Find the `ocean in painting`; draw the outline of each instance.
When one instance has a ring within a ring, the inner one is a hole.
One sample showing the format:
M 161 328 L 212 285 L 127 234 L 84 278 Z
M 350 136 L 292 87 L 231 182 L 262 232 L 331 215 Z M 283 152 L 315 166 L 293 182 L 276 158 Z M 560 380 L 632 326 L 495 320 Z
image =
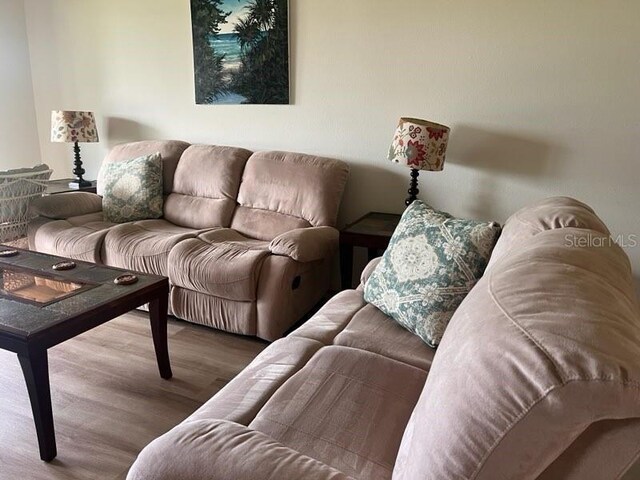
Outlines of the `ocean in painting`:
M 215 52 L 220 54 L 224 54 L 223 67 L 227 70 L 237 70 L 240 64 L 241 54 L 241 49 L 237 34 L 233 33 L 222 33 L 209 38 L 209 44 L 213 47 Z
M 219 54 L 224 54 L 223 69 L 229 73 L 235 71 L 239 68 L 241 59 L 241 48 L 238 39 L 238 35 L 234 33 L 222 33 L 209 38 L 209 44 L 213 47 L 215 52 Z M 214 101 L 215 104 L 241 104 L 248 100 L 244 96 L 234 92 L 230 92 L 226 94 L 218 96 Z

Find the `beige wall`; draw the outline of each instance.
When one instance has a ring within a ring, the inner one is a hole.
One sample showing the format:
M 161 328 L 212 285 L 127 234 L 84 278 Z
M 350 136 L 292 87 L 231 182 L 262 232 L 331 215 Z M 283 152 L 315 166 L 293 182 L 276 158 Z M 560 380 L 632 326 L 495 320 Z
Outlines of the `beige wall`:
M 41 162 L 40 149 L 37 132 L 29 54 L 23 0 L 0 0 L 0 170 L 32 166 Z
M 631 0 L 481 0 L 291 0 L 292 106 L 198 106 L 194 104 L 189 0 L 25 0 L 42 152 L 56 166 L 56 175 L 67 175 L 71 165 L 69 147 L 48 143 L 49 110 L 59 107 L 96 110 L 103 143 L 82 147 L 92 179 L 107 148 L 117 142 L 147 138 L 180 138 L 188 141 L 237 145 L 255 149 L 289 149 L 347 159 L 354 166 L 341 217 L 346 222 L 369 210 L 401 211 L 409 171 L 384 160 L 398 116 L 421 116 L 453 127 L 445 172 L 421 175 L 422 199 L 454 214 L 504 220 L 510 212 L 540 197 L 558 194 L 574 195 L 592 205 L 616 234 L 640 236 L 638 183 L 640 179 L 640 54 L 639 3 Z M 640 272 L 640 247 L 626 249 Z

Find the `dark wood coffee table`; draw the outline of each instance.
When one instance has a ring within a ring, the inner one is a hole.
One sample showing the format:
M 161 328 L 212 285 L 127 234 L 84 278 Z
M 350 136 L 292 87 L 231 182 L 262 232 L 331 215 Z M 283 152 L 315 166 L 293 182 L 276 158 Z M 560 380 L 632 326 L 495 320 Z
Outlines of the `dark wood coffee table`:
M 0 258 L 0 348 L 17 353 L 27 386 L 37 433 L 41 460 L 51 461 L 57 455 L 50 391 L 47 349 L 145 304 L 149 303 L 151 329 L 160 376 L 168 380 L 172 376 L 167 345 L 167 308 L 169 285 L 166 277 L 137 274 L 138 281 L 130 285 L 116 285 L 113 279 L 124 274 L 123 270 L 77 261 L 74 269 L 63 271 L 54 271 L 51 266 L 66 259 L 58 257 L 20 249 L 17 256 Z M 0 253 L 10 248 L 0 245 Z

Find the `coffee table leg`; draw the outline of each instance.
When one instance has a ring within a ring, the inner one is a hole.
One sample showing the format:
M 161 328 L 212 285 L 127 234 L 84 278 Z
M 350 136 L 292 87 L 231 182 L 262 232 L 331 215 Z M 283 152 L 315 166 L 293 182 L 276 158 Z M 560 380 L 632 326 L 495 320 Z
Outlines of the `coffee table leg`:
M 150 302 L 149 306 L 150 316 L 150 322 L 155 350 L 159 371 L 162 378 L 167 379 L 171 378 L 172 374 L 168 352 L 167 335 L 167 317 L 168 299 L 167 295 L 161 295 L 160 297 Z
M 52 410 L 48 369 L 47 349 L 38 349 L 30 350 L 28 354 L 18 354 L 19 361 L 24 375 L 30 399 L 37 434 L 40 453 L 40 458 L 44 461 L 51 461 L 57 454 Z

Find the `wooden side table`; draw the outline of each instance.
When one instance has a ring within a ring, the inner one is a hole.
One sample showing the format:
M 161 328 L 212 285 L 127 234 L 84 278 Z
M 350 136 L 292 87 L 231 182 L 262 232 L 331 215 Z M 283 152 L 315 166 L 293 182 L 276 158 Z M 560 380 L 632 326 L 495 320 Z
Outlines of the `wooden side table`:
M 378 255 L 380 251 L 386 249 L 393 233 L 401 218 L 401 214 L 394 214 L 375 212 L 370 212 L 342 229 L 340 233 L 341 284 L 343 289 L 352 288 L 353 268 L 353 255 L 354 247 L 363 247 L 368 249 L 368 257 L 370 261 Z
M 61 193 L 73 192 L 80 191 L 92 193 L 97 193 L 96 181 L 92 181 L 90 187 L 86 187 L 78 189 L 76 189 L 69 187 L 69 183 L 74 179 L 69 178 L 67 179 L 50 180 L 47 185 L 47 189 L 45 190 L 44 195 L 49 195 Z

